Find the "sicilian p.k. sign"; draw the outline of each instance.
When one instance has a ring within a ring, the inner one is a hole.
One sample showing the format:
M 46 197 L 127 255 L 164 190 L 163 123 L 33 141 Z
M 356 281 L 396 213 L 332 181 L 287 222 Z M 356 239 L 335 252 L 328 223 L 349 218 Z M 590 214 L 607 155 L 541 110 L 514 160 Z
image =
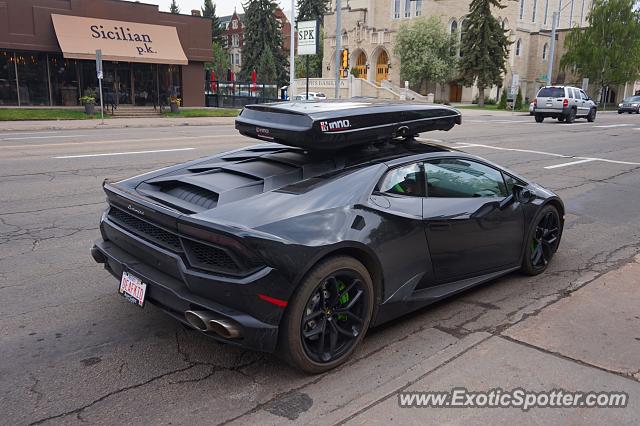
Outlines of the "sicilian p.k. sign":
M 186 65 L 188 61 L 181 46 L 175 27 L 92 18 L 53 14 L 52 19 L 59 44 L 65 58 L 86 59 L 95 59 L 95 51 L 100 48 L 104 60 Z

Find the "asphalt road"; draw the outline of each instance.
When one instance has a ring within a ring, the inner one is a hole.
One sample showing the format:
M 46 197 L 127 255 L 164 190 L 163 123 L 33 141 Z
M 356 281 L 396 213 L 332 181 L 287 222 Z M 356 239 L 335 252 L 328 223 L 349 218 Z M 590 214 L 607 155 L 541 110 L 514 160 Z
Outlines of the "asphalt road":
M 421 135 L 487 158 L 559 192 L 568 209 L 565 233 L 558 253 L 545 274 L 531 278 L 515 273 L 371 331 L 351 361 L 345 367 L 318 377 L 301 375 L 270 355 L 249 352 L 218 344 L 179 325 L 153 307 L 138 309 L 117 294 L 117 281 L 91 259 L 88 248 L 99 235 L 97 224 L 105 204 L 100 185 L 104 178 L 116 179 L 253 143 L 237 134 L 231 125 L 128 129 L 0 132 L 0 401 L 1 423 L 13 425 L 35 423 L 72 424 L 85 422 L 111 424 L 140 422 L 160 424 L 273 423 L 289 421 L 320 423 L 358 422 L 357 416 L 377 408 L 381 398 L 365 404 L 361 399 L 383 388 L 400 389 L 411 369 L 429 360 L 422 374 L 442 374 L 454 358 L 460 386 L 466 385 L 464 377 L 473 377 L 473 383 L 491 387 L 494 364 L 487 364 L 484 376 L 474 368 L 474 360 L 457 356 L 492 341 L 501 342 L 481 353 L 512 357 L 534 366 L 533 352 L 545 355 L 545 348 L 522 342 L 510 331 L 609 274 L 631 263 L 640 248 L 640 115 L 600 114 L 595 124 L 580 120 L 571 126 L 549 120 L 537 125 L 531 117 L 506 114 L 499 116 L 463 112 L 463 125 L 451 131 Z M 575 375 L 605 374 L 609 371 L 570 354 L 552 358 L 568 364 L 556 371 L 582 370 Z M 638 392 L 640 383 L 627 373 L 611 371 L 616 380 Z M 540 376 L 558 377 L 561 373 L 548 371 Z M 540 362 L 536 369 L 556 364 Z

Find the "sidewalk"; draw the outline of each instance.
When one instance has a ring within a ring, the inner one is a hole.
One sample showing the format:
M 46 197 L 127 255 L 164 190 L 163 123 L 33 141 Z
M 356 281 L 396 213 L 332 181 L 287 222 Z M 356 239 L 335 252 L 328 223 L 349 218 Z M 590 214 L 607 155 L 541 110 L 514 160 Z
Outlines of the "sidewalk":
M 100 120 L 45 120 L 39 121 L 0 121 L 0 132 L 7 131 L 27 131 L 61 130 L 94 129 L 135 128 L 158 127 L 188 126 L 233 125 L 236 117 L 203 117 L 193 118 L 146 117 L 142 118 L 105 118 L 103 125 Z
M 369 358 L 354 363 L 367 362 L 370 374 L 361 376 L 362 369 L 345 366 L 339 374 L 326 376 L 267 404 L 260 410 L 238 420 L 237 424 L 283 424 L 288 419 L 297 424 L 344 424 L 357 425 L 416 424 L 598 424 L 635 425 L 640 417 L 640 295 L 638 287 L 640 272 L 640 254 L 633 261 L 598 278 L 572 293 L 558 296 L 558 300 L 501 333 L 475 332 L 458 339 L 447 333 L 429 328 L 385 348 Z M 516 408 L 399 408 L 398 397 L 399 392 L 451 391 L 462 387 L 475 391 L 489 391 L 496 388 L 509 391 L 519 388 L 535 392 L 559 389 L 571 392 L 626 392 L 629 397 L 626 408 L 532 408 L 527 411 Z

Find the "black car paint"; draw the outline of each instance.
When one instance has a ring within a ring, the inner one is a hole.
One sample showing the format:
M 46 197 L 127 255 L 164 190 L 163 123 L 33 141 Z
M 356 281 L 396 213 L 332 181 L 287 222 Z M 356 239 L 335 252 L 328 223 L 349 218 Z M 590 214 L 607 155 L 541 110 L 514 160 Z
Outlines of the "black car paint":
M 460 201 L 455 208 L 441 200 L 393 196 L 376 193 L 376 185 L 388 169 L 404 164 L 434 158 L 451 157 L 472 159 L 505 171 L 499 167 L 470 155 L 441 147 L 412 142 L 377 149 L 364 148 L 358 152 L 329 156 L 338 166 L 303 185 L 299 182 L 200 212 L 188 214 L 164 206 L 136 190 L 147 182 L 182 173 L 188 168 L 215 161 L 228 152 L 115 183 L 105 183 L 105 190 L 112 208 L 121 208 L 143 219 L 178 234 L 180 223 L 235 239 L 261 259 L 264 266 L 248 275 L 239 277 L 202 272 L 191 267 L 181 258 L 122 228 L 105 216 L 101 224 L 103 240 L 96 243 L 94 254 L 118 279 L 124 269 L 130 271 L 150 284 L 148 299 L 184 323 L 183 311 L 188 309 L 203 308 L 233 319 L 243 326 L 243 339 L 229 342 L 257 350 L 274 351 L 277 340 L 277 327 L 284 312 L 284 308 L 262 300 L 256 295 L 263 294 L 285 301 L 289 301 L 307 271 L 324 258 L 338 254 L 347 254 L 360 260 L 371 271 L 376 288 L 378 308 L 372 325 L 378 325 L 450 295 L 518 268 L 521 263 L 525 245 L 524 241 L 534 216 L 543 203 L 555 203 L 563 217 L 563 204 L 556 195 L 511 172 L 507 173 L 527 184 L 537 198 L 526 204 L 515 202 L 502 212 L 495 212 L 495 199 L 471 199 Z M 478 270 L 501 254 L 506 258 L 505 263 Z M 466 264 L 469 269 L 459 274 L 452 273 L 452 264 Z M 437 274 L 433 263 L 445 268 L 445 275 Z M 480 218 L 472 215 L 483 208 L 489 212 Z M 276 144 L 265 144 L 257 149 L 278 149 Z M 505 225 L 497 221 L 503 214 L 509 218 Z M 248 149 L 233 151 L 241 157 Z M 474 235 L 470 240 L 464 237 L 469 230 Z M 257 150 L 246 158 L 262 154 Z M 513 235 L 519 228 L 522 232 L 517 238 Z M 482 244 L 490 241 L 489 250 Z

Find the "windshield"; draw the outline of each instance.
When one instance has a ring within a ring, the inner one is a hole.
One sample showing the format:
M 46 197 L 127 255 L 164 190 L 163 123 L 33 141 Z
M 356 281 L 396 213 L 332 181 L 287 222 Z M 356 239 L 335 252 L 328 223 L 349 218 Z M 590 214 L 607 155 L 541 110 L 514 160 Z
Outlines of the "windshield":
M 561 98 L 564 97 L 564 88 L 558 87 L 545 87 L 540 89 L 537 96 L 540 97 Z
M 625 98 L 623 102 L 626 103 L 640 103 L 640 96 L 633 96 L 631 97 Z

